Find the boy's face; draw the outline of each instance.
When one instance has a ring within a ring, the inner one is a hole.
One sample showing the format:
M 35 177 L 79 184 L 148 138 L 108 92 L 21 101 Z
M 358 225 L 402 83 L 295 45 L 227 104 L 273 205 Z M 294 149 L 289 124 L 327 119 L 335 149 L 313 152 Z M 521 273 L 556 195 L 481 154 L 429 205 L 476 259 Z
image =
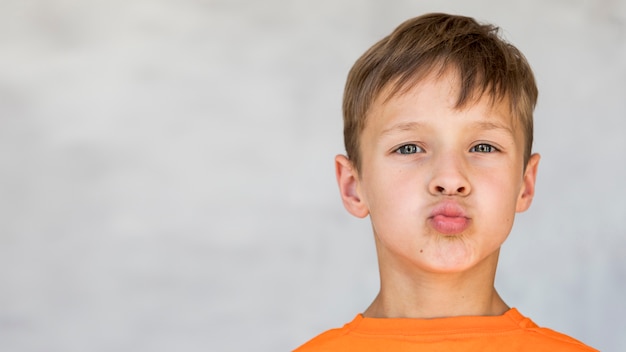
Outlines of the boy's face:
M 503 101 L 492 104 L 489 96 L 485 95 L 478 101 L 459 110 L 454 108 L 457 99 L 458 83 L 455 73 L 449 72 L 441 76 L 430 75 L 404 94 L 399 94 L 385 102 L 383 93 L 373 104 L 360 140 L 362 161 L 360 173 L 356 172 L 344 156 L 337 157 L 337 175 L 344 204 L 353 215 L 363 217 L 369 214 L 374 230 L 380 260 L 407 263 L 427 272 L 459 272 L 467 270 L 488 257 L 498 255 L 498 250 L 510 232 L 516 212 L 524 211 L 529 207 L 534 193 L 534 185 L 539 155 L 531 156 L 525 171 L 523 163 L 524 138 L 522 130 L 516 127 L 507 102 Z

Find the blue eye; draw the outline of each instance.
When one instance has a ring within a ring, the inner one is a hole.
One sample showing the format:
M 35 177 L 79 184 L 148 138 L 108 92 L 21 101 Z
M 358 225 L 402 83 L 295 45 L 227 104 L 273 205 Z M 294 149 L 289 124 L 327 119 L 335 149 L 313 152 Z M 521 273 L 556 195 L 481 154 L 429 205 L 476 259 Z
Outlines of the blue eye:
M 414 144 L 405 144 L 407 145 L 403 145 L 394 151 L 397 153 L 402 154 L 414 154 L 422 151 L 422 149 L 416 145 Z
M 482 144 L 478 144 L 470 149 L 470 152 L 485 153 L 490 153 L 498 151 L 498 149 L 493 146 L 489 144 L 481 143 Z

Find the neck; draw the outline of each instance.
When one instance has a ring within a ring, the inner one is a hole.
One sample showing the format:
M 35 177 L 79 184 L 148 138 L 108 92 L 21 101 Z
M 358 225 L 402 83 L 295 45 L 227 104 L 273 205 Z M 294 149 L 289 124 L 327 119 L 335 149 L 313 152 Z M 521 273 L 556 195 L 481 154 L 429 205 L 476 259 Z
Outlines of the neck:
M 453 273 L 416 273 L 410 270 L 398 270 L 397 266 L 381 267 L 381 290 L 369 308 L 362 314 L 366 317 L 383 318 L 432 318 L 462 316 L 491 316 L 504 314 L 509 308 L 498 294 L 494 287 L 494 280 L 498 257 L 498 251 L 484 260 L 475 267 L 463 272 Z

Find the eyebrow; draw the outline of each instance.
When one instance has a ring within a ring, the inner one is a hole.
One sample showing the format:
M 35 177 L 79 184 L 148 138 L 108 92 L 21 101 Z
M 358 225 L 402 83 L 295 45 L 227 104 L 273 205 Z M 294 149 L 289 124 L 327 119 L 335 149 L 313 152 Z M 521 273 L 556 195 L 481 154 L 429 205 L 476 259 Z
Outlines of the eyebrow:
M 425 125 L 419 122 L 411 121 L 413 122 L 404 122 L 396 124 L 386 129 L 381 132 L 381 136 L 383 136 L 401 132 L 416 130 L 420 129 L 425 127 Z M 485 130 L 501 130 L 511 135 L 515 135 L 513 131 L 510 127 L 503 124 L 496 123 L 488 121 L 482 121 L 474 124 L 478 129 Z
M 502 130 L 510 134 L 511 135 L 515 135 L 514 132 L 511 127 L 502 124 L 486 121 L 476 122 L 477 127 L 483 130 Z
M 407 131 L 416 130 L 424 127 L 424 124 L 417 122 L 412 121 L 414 122 L 404 122 L 396 124 L 386 129 L 381 132 L 381 136 L 383 136 L 395 133 Z

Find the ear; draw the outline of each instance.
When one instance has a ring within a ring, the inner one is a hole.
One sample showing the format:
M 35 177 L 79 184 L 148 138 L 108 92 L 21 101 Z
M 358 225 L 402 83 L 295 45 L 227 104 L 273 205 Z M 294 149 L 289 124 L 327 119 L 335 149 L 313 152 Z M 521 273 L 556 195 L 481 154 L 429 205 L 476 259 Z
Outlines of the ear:
M 523 177 L 523 182 L 522 187 L 519 194 L 516 207 L 516 212 L 522 212 L 527 210 L 530 206 L 535 193 L 535 187 L 537 171 L 540 158 L 540 154 L 534 154 L 529 158 Z
M 351 161 L 345 155 L 337 155 L 335 159 L 336 176 L 342 200 L 345 208 L 353 215 L 360 218 L 366 217 L 369 213 L 368 209 L 360 194 L 360 183 L 359 176 Z

